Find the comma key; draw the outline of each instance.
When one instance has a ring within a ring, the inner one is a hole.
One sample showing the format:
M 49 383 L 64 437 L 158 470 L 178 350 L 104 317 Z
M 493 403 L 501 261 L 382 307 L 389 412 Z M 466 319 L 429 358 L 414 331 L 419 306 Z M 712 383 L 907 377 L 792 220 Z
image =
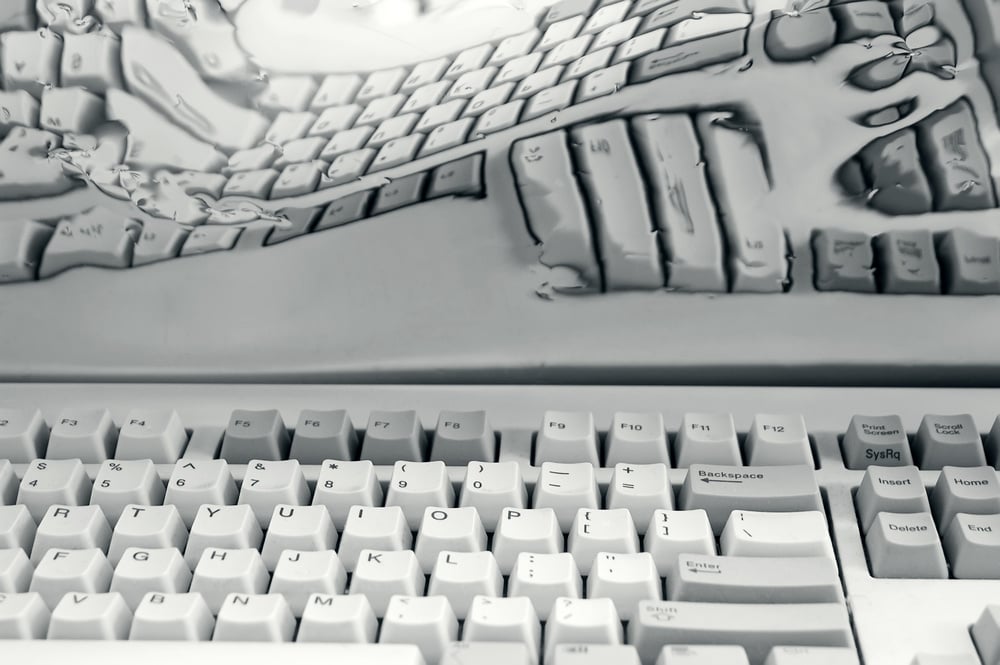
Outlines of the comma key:
M 813 469 L 802 465 L 746 467 L 694 464 L 689 470 L 679 496 L 679 506 L 682 510 L 705 509 L 715 534 L 720 534 L 732 511 L 738 509 L 780 512 L 823 510 L 818 486 Z

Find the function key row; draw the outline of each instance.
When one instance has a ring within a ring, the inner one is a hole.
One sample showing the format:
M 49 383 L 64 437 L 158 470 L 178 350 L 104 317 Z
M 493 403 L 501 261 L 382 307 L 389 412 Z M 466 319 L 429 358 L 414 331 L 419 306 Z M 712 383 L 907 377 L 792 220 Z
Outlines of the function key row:
M 472 461 L 492 462 L 498 459 L 499 437 L 483 411 L 441 411 L 433 432 L 426 432 L 416 411 L 372 411 L 362 434 L 358 432 L 346 410 L 303 410 L 291 431 L 277 410 L 234 410 L 224 430 L 198 438 L 186 429 L 176 411 L 132 410 L 118 428 L 107 409 L 72 409 L 61 412 L 50 428 L 39 411 L 0 409 L 0 458 L 23 464 L 35 459 L 78 459 L 87 464 L 113 460 L 148 459 L 159 464 L 174 463 L 197 445 L 201 456 L 218 457 L 238 465 L 254 460 L 294 459 L 305 465 L 320 465 L 325 459 L 366 460 L 378 465 L 390 465 L 397 461 L 441 460 L 450 466 L 462 466 Z M 767 465 L 814 464 L 808 433 L 801 415 L 757 415 L 745 437 L 740 436 L 729 413 L 686 413 L 675 436 L 669 436 L 661 413 L 615 413 L 606 434 L 600 433 L 591 412 L 548 411 L 534 436 L 532 462 L 537 466 L 545 462 L 578 463 L 610 467 L 620 463 L 645 464 L 661 463 L 687 469 L 691 464 Z

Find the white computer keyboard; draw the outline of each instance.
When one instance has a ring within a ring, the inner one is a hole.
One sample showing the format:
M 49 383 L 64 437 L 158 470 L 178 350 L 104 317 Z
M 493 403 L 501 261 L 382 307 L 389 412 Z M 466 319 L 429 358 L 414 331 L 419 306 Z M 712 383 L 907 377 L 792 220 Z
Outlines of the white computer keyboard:
M 93 659 L 249 658 L 252 662 L 325 654 L 344 663 L 693 663 L 925 665 L 999 663 L 1000 517 L 998 390 L 648 387 L 5 385 L 0 389 L 0 634 L 13 658 L 68 656 L 66 640 L 106 640 Z M 266 642 L 259 650 L 219 642 Z

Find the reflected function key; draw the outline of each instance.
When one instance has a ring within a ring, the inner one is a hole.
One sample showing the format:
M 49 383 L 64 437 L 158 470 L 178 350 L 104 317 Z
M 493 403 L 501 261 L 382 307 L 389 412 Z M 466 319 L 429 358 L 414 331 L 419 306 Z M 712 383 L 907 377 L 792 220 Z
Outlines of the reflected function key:
M 277 410 L 252 411 L 248 410 L 237 410 L 232 413 L 223 438 L 221 457 L 231 464 L 246 464 L 253 460 L 280 460 L 287 459 L 290 448 L 290 439 L 282 417 Z
M 496 458 L 496 437 L 487 419 L 486 411 L 459 412 L 455 411 L 443 411 L 439 415 L 431 450 L 431 460 L 440 460 L 451 466 L 465 466 L 471 462 L 493 462 Z
M 974 467 L 986 465 L 985 453 L 979 433 L 971 414 L 962 414 L 949 416 L 935 415 L 926 415 L 922 421 L 913 443 L 913 454 L 920 469 L 940 470 L 944 465 Z
M 351 420 L 346 410 L 321 411 L 317 410 L 305 410 L 300 413 L 291 446 L 291 458 L 297 460 L 303 465 L 322 464 L 326 459 L 349 460 L 358 459 L 360 443 Z
M 668 443 L 662 415 L 658 413 L 635 413 L 617 412 L 614 416 L 607 438 L 605 466 L 612 467 L 620 463 L 643 464 L 653 464 L 660 463 L 669 467 Z
M 129 412 L 119 433 L 118 444 L 115 458 L 121 460 L 143 460 L 148 459 L 157 464 L 171 464 L 181 457 L 187 444 L 187 434 L 176 411 L 159 411 L 139 409 Z
M 573 463 L 587 462 L 599 467 L 598 440 L 593 415 L 589 412 L 577 412 L 547 411 L 544 416 L 541 429 L 538 434 L 535 446 L 535 464 L 539 465 L 544 462 Z
M 881 416 L 865 416 L 857 415 L 852 418 L 847 431 L 844 436 L 842 445 L 845 464 L 850 469 L 864 469 L 871 465 L 888 466 L 904 466 L 913 464 L 907 436 L 900 417 L 895 415 Z
M 44 457 L 49 433 L 49 429 L 38 409 L 34 411 L 11 409 L 0 409 L 0 459 L 6 459 L 13 463 L 27 463 L 35 459 Z
M 377 465 L 391 465 L 398 461 L 422 462 L 427 458 L 428 441 L 416 411 L 371 411 L 362 446 L 361 457 Z

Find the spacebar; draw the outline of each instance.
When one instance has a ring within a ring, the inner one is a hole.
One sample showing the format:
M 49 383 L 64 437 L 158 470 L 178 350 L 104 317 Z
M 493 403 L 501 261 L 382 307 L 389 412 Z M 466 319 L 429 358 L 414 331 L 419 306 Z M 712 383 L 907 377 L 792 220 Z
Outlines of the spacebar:
M 183 663 L 238 663 L 242 665 L 271 665 L 290 662 L 333 663 L 340 665 L 426 665 L 416 645 L 333 643 L 162 642 L 101 641 L 97 646 L 94 642 L 56 640 L 42 641 L 4 641 L 3 646 L 4 662 L 17 663 L 48 663 L 71 662 L 75 665 L 134 665 L 140 661 L 144 665 L 179 665 Z
M 658 601 L 640 602 L 636 617 L 629 624 L 629 642 L 635 646 L 644 665 L 653 665 L 665 644 L 727 644 L 743 646 L 752 665 L 762 665 L 773 646 L 826 646 L 843 647 L 852 645 L 851 630 L 845 605 L 841 603 L 787 604 L 746 604 Z

